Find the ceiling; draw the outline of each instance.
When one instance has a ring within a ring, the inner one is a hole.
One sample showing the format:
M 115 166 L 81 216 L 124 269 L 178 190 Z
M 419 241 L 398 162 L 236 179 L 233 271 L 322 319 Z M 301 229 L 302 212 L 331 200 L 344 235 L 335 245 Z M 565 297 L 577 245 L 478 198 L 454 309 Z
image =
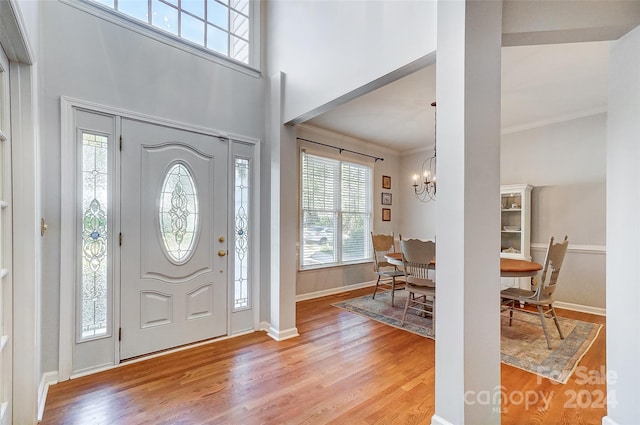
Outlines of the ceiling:
M 502 133 L 511 132 L 589 115 L 605 111 L 607 106 L 608 54 L 609 42 L 587 42 L 581 43 L 509 47 L 502 48 Z M 305 123 L 390 148 L 403 154 L 433 146 L 434 130 L 434 109 L 429 105 L 435 100 L 435 64 L 339 106 Z

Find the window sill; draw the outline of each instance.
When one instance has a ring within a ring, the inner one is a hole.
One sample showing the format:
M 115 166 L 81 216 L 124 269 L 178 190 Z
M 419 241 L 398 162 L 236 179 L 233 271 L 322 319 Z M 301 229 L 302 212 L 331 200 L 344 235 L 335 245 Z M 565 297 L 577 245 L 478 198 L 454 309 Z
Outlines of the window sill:
M 303 273 L 307 272 L 311 272 L 320 270 L 335 269 L 356 266 L 360 266 L 370 264 L 373 268 L 373 260 L 364 260 L 362 261 L 357 261 L 339 264 L 334 264 L 311 266 L 299 267 L 297 272 Z

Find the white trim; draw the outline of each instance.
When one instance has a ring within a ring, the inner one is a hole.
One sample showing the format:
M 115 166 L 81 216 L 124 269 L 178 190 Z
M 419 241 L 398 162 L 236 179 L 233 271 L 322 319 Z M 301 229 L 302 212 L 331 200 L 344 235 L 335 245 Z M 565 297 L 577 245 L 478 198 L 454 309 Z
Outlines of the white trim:
M 9 60 L 15 62 L 31 65 L 35 62 L 35 57 L 32 46 L 28 39 L 25 23 L 18 5 L 18 0 L 9 0 L 0 2 L 0 19 L 4 30 L 0 32 L 0 42 Z
M 257 144 L 260 139 L 221 131 L 202 126 L 190 124 L 172 119 L 144 114 L 121 108 L 107 106 L 97 103 L 66 96 L 61 96 L 62 107 L 70 107 L 68 112 L 75 108 L 85 109 L 90 111 L 95 112 L 118 116 L 122 118 L 126 118 L 143 121 L 148 123 L 166 126 L 221 138 L 252 144 Z
M 261 331 L 268 332 L 271 326 L 269 322 L 265 321 L 261 321 L 258 326 L 257 330 Z
M 58 371 L 52 371 L 43 374 L 41 378 L 40 384 L 38 390 L 38 407 L 37 420 L 41 421 L 42 419 L 49 387 L 54 384 L 58 383 Z
M 60 264 L 60 317 L 59 346 L 59 379 L 63 381 L 70 378 L 72 371 L 72 364 L 74 339 L 76 263 L 74 255 L 61 255 Z M 66 98 L 61 97 L 61 184 L 65 187 L 77 188 L 76 175 L 76 151 L 75 146 L 73 111 L 74 103 Z M 61 210 L 60 245 L 61 253 L 75 251 L 76 230 L 75 219 L 75 208 L 76 190 L 61 190 Z
M 569 310 L 597 315 L 602 316 L 606 316 L 606 309 L 604 308 L 590 306 L 558 301 L 554 301 L 554 307 Z
M 267 335 L 277 341 L 281 341 L 292 338 L 300 336 L 296 327 L 291 328 L 283 330 L 279 330 L 271 326 L 270 327 Z
M 528 130 L 552 125 L 587 117 L 593 116 L 607 112 L 607 105 L 601 107 L 582 111 L 559 116 L 553 118 L 525 124 L 502 128 L 501 135 L 525 131 Z
M 368 281 L 359 283 L 322 290 L 303 294 L 296 295 L 296 302 L 298 302 L 318 298 L 328 296 L 359 289 L 369 287 L 375 286 L 376 281 Z
M 603 255 L 606 254 L 606 245 L 586 245 L 572 244 L 570 243 L 566 251 L 571 253 L 594 254 L 599 254 Z M 531 243 L 531 250 L 542 251 L 546 251 L 548 247 L 548 243 Z
M 249 65 L 201 46 L 152 26 L 147 23 L 138 20 L 121 12 L 96 3 L 91 3 L 84 0 L 60 0 L 60 2 L 111 23 L 164 44 L 184 51 L 204 59 L 240 72 L 255 78 L 262 78 L 261 71 L 253 65 Z M 249 57 L 250 61 L 257 60 L 254 51 L 261 48 L 259 37 L 259 32 L 255 34 L 255 25 L 260 25 L 260 6 L 254 7 L 257 2 L 251 1 L 249 5 L 252 9 L 250 14 L 254 14 L 254 9 L 257 9 L 257 16 L 250 16 L 251 30 L 249 44 L 250 53 Z M 256 64 L 260 64 L 259 53 Z
M 436 414 L 434 414 L 431 419 L 431 425 L 454 425 L 454 424 L 444 419 Z
M 602 418 L 602 425 L 622 425 L 617 422 L 609 417 L 610 416 L 606 416 Z

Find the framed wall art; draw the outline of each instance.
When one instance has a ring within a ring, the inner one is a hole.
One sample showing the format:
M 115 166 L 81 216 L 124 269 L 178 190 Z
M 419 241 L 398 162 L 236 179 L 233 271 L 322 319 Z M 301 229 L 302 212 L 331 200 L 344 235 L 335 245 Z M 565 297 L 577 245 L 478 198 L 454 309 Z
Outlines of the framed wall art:
M 384 205 L 392 205 L 392 194 L 387 192 L 383 192 L 382 194 L 381 192 L 381 204 Z
M 389 176 L 384 176 L 383 174 L 382 179 L 382 188 L 385 189 L 391 189 L 391 177 Z
M 391 209 L 387 208 L 383 208 L 382 211 L 382 221 L 391 221 Z

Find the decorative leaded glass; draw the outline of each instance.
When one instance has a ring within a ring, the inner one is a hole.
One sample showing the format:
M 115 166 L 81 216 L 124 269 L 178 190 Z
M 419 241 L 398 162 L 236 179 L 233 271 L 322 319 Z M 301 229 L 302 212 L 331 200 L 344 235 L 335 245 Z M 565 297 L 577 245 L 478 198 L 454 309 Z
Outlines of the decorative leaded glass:
M 185 262 L 194 249 L 198 227 L 198 198 L 194 178 L 184 163 L 176 163 L 167 171 L 161 190 L 159 212 L 161 235 L 165 250 L 170 259 L 178 263 Z
M 234 310 L 250 308 L 249 297 L 248 264 L 248 257 L 249 217 L 248 213 L 249 209 L 249 160 L 241 158 L 235 158 L 235 176 L 234 185 L 235 193 L 234 198 L 235 202 L 234 209 L 235 233 L 235 257 L 234 262 L 235 266 L 234 275 Z
M 108 266 L 108 229 L 107 225 L 108 179 L 108 137 L 100 135 L 82 132 L 82 178 L 83 182 L 82 197 L 82 259 L 81 334 L 82 338 L 90 338 L 107 334 L 108 302 L 107 284 Z

